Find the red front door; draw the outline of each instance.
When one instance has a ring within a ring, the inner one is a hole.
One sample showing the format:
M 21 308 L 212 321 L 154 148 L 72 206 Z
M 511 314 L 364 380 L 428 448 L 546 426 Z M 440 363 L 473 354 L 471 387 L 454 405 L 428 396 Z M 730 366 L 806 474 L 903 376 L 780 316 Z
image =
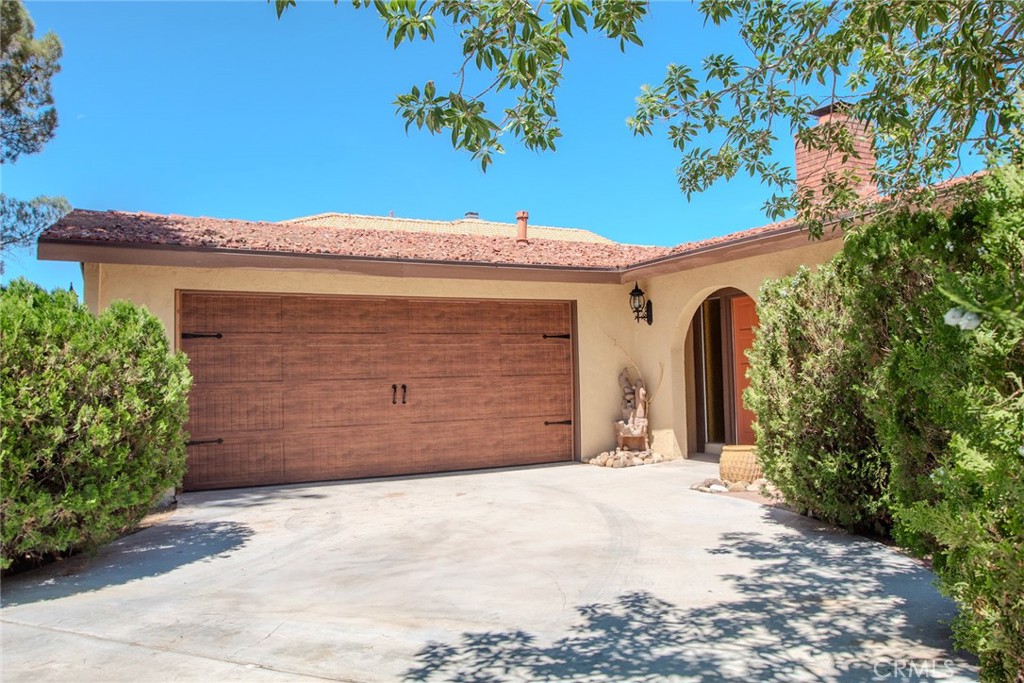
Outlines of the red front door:
M 743 391 L 750 385 L 747 375 L 750 364 L 745 353 L 752 345 L 758 321 L 755 303 L 749 296 L 739 296 L 731 299 L 732 326 L 735 378 L 735 402 L 737 425 L 737 443 L 743 445 L 754 445 L 755 439 L 752 426 L 755 416 L 744 404 L 742 398 Z

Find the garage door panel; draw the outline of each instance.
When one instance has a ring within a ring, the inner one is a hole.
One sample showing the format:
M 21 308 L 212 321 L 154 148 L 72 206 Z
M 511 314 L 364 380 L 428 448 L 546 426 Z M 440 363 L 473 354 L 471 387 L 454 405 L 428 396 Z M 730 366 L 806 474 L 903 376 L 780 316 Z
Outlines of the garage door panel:
M 194 377 L 188 429 L 194 440 L 223 439 L 223 443 L 190 445 L 186 488 L 198 489 L 433 472 L 569 460 L 574 452 L 572 424 L 544 427 L 544 422 L 570 421 L 574 409 L 572 341 L 568 339 L 544 339 L 543 335 L 571 334 L 571 304 L 554 302 L 450 301 L 329 297 L 196 294 L 181 294 L 180 330 L 198 333 L 221 333 L 221 338 L 182 338 L 181 347 L 189 356 Z
M 243 442 L 227 438 L 223 444 L 207 444 L 190 446 L 188 450 L 188 469 L 184 483 L 186 489 L 226 488 L 276 483 L 283 481 L 285 475 L 282 445 L 280 441 L 260 440 Z
M 243 431 L 254 432 L 282 429 L 283 423 L 283 399 L 281 386 L 260 384 L 247 386 L 209 389 L 204 385 L 190 393 L 189 400 L 190 420 L 189 427 L 192 438 L 219 437 L 226 433 Z
M 182 297 L 181 317 L 183 324 L 182 331 L 188 333 L 227 333 L 231 332 L 274 333 L 281 331 L 282 315 L 282 302 L 280 297 L 264 296 L 210 294 L 189 294 Z
M 415 338 L 410 341 L 408 353 L 403 355 L 399 362 L 405 369 L 401 374 L 409 378 L 470 378 L 493 377 L 499 373 L 500 361 L 494 352 L 494 342 L 490 340 L 472 341 L 427 341 L 421 338 Z
M 436 472 L 511 465 L 499 447 L 495 447 L 495 431 L 493 423 L 478 421 L 452 421 L 444 424 L 443 429 L 427 424 L 415 424 L 389 436 L 389 460 L 381 466 L 387 474 Z
M 503 302 L 499 304 L 500 332 L 504 334 L 567 334 L 571 332 L 571 310 L 568 304 L 557 302 Z
M 520 378 L 504 378 L 498 384 L 502 389 L 501 393 L 507 396 L 520 396 L 524 398 L 508 401 L 504 406 L 503 417 L 512 418 L 537 417 L 548 421 L 572 419 L 573 399 L 572 387 L 564 378 L 542 377 L 522 377 Z
M 504 405 L 514 400 L 515 394 L 509 395 L 499 391 L 493 380 L 486 378 L 472 381 L 463 380 L 458 382 L 424 380 L 408 384 L 408 403 L 403 413 L 414 423 L 436 423 L 463 422 L 469 420 L 484 420 L 491 421 L 502 417 Z
M 506 376 L 550 375 L 567 376 L 572 374 L 572 355 L 570 347 L 566 340 L 549 340 L 507 341 L 503 340 L 500 345 L 501 363 L 501 375 Z
M 291 380 L 349 379 L 372 379 L 385 380 L 388 368 L 387 345 L 378 341 L 376 337 L 369 337 L 370 341 L 353 339 L 347 334 L 345 340 L 332 343 L 320 340 L 311 342 L 306 345 L 297 345 L 289 347 L 285 353 L 287 373 Z
M 386 312 L 386 299 L 349 299 L 333 297 L 288 297 L 283 307 L 285 328 L 291 335 L 312 334 L 344 334 L 367 333 L 379 334 L 384 332 L 384 319 Z
M 279 381 L 283 379 L 282 346 L 274 342 L 254 343 L 235 343 L 212 339 L 202 343 L 184 344 L 183 349 L 188 356 L 194 384 Z
M 361 427 L 381 426 L 387 423 L 389 410 L 393 409 L 391 384 L 374 381 L 313 382 L 297 388 L 286 399 L 289 423 L 298 428 Z
M 574 432 L 571 424 L 561 424 L 545 425 L 543 419 L 535 418 L 505 418 L 501 424 L 502 441 L 505 449 L 505 458 L 523 464 L 534 464 L 567 460 L 566 453 L 572 453 Z
M 497 302 L 475 302 L 468 304 L 462 301 L 428 300 L 411 300 L 407 302 L 407 319 L 415 323 L 408 328 L 409 333 L 414 335 L 483 334 L 490 333 L 497 329 L 499 318 L 499 310 Z
M 286 453 L 285 467 L 289 479 L 293 481 L 315 481 L 376 476 L 381 462 L 387 456 L 387 445 L 385 435 L 367 430 L 344 430 L 304 438 L 300 437 L 290 441 Z

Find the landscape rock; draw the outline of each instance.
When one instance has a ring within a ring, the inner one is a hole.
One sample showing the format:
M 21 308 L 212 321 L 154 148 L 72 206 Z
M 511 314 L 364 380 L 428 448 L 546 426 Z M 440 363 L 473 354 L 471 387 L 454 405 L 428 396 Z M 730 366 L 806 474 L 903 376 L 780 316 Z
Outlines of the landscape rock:
M 627 446 L 610 451 L 602 452 L 596 456 L 585 460 L 588 464 L 606 467 L 629 467 L 660 463 L 666 460 L 663 456 L 650 449 L 642 450 L 630 450 Z M 712 483 L 719 483 L 721 480 L 715 480 L 710 480 Z
M 713 484 L 707 488 L 712 492 L 718 493 L 723 492 L 728 492 L 729 488 L 723 485 L 717 484 Z
M 729 492 L 745 492 L 747 489 L 747 483 L 740 481 L 729 484 L 727 488 Z

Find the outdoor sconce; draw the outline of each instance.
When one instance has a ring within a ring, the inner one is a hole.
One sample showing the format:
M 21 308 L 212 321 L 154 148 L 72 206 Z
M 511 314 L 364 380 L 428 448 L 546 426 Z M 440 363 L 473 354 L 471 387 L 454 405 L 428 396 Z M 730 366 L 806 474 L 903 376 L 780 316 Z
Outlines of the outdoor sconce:
M 653 324 L 653 308 L 652 301 L 646 300 L 644 291 L 639 288 L 638 283 L 635 283 L 634 287 L 629 295 L 630 299 L 630 307 L 638 323 L 642 320 L 646 320 L 649 326 Z

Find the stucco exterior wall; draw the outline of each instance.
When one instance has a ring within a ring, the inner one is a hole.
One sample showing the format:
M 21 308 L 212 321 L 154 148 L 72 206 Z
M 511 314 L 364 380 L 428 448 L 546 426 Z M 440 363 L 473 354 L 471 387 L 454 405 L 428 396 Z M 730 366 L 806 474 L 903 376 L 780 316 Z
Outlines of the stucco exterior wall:
M 175 324 L 175 289 L 414 297 L 431 297 L 575 300 L 577 308 L 577 340 L 580 407 L 581 454 L 586 457 L 614 446 L 613 421 L 620 412 L 617 373 L 628 361 L 623 352 L 636 355 L 630 347 L 636 339 L 636 325 L 628 308 L 628 286 L 622 285 L 377 277 L 329 272 L 237 269 L 204 269 L 102 264 L 97 266 L 90 264 L 85 268 L 87 303 L 95 310 L 101 310 L 117 299 L 126 299 L 145 306 L 162 320 L 172 344 Z M 95 304 L 87 299 L 90 292 L 95 292 Z
M 800 265 L 815 266 L 824 262 L 842 248 L 841 238 L 811 243 L 805 246 L 654 277 L 639 283 L 654 303 L 654 326 L 639 325 L 630 344 L 638 356 L 637 360 L 649 389 L 657 392 L 650 408 L 650 426 L 655 449 L 667 455 L 679 456 L 692 453 L 696 443 L 692 351 L 692 340 L 686 339 L 692 317 L 707 296 L 720 289 L 730 287 L 741 290 L 756 300 L 759 288 L 765 279 L 780 277 L 794 272 Z M 664 378 L 661 387 L 657 387 L 662 365 Z
M 175 344 L 175 290 L 195 290 L 386 296 L 571 300 L 576 302 L 581 454 L 586 459 L 614 446 L 613 421 L 620 419 L 618 371 L 635 361 L 653 398 L 650 415 L 654 448 L 668 457 L 684 457 L 695 449 L 695 397 L 693 385 L 692 341 L 687 338 L 690 321 L 701 302 L 714 291 L 727 287 L 740 289 L 755 298 L 763 279 L 789 274 L 802 264 L 812 266 L 824 262 L 841 248 L 842 241 L 838 239 L 639 280 L 654 307 L 654 325 L 635 323 L 627 303 L 632 282 L 620 285 L 381 277 L 336 272 L 231 268 L 211 269 L 103 264 L 84 264 L 86 303 L 96 312 L 120 298 L 144 305 L 163 321 L 169 337 Z

